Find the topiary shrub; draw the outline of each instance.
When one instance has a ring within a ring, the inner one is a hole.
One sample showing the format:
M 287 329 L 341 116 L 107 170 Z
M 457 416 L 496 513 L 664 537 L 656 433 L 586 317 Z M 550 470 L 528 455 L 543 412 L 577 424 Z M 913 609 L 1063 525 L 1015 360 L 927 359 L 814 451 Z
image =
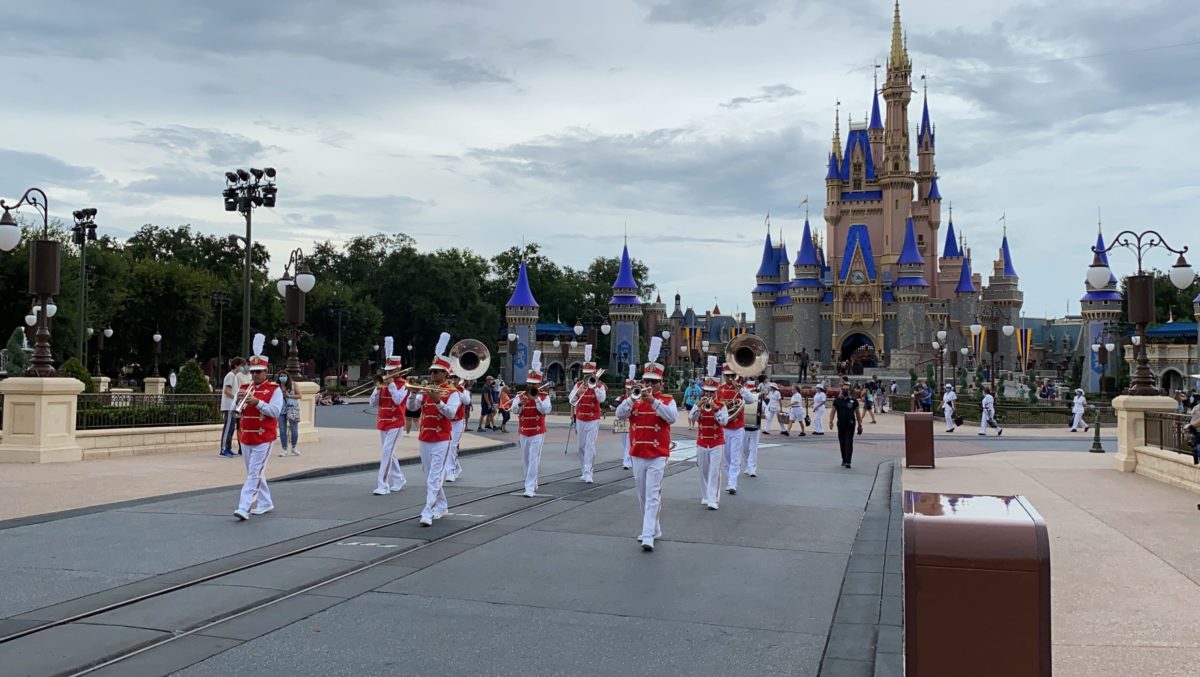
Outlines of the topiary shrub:
M 88 371 L 78 358 L 73 357 L 62 364 L 58 369 L 59 375 L 63 377 L 75 378 L 84 384 L 86 393 L 93 393 L 97 392 L 97 385 Z
M 212 389 L 205 378 L 200 366 L 195 359 L 189 359 L 181 366 L 177 379 L 176 393 L 185 394 L 206 394 L 211 393 Z
M 29 355 L 24 351 L 25 337 L 23 329 L 17 328 L 12 333 L 5 347 L 8 353 L 8 359 L 6 367 L 6 372 L 8 376 L 22 376 L 28 365 L 29 359 Z

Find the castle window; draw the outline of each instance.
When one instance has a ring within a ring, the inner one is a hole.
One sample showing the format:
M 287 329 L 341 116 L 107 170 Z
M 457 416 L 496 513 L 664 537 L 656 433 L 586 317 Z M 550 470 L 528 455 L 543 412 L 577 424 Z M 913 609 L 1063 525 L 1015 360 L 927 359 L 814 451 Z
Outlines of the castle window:
M 918 249 L 924 251 L 925 247 L 925 239 L 923 234 L 917 234 L 917 241 Z
M 895 171 L 899 171 L 899 164 L 897 160 L 893 165 L 893 170 Z

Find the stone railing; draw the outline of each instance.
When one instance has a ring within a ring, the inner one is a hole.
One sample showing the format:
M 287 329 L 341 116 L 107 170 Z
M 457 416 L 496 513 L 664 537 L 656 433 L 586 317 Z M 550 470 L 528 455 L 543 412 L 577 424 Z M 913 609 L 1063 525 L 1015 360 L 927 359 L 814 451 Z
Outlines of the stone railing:
M 1118 450 L 1114 467 L 1125 472 L 1134 472 L 1165 483 L 1200 493 L 1200 465 L 1196 465 L 1183 429 L 1187 424 L 1187 417 L 1175 414 L 1177 403 L 1173 398 L 1163 396 L 1149 397 L 1122 396 L 1113 400 L 1113 407 L 1117 412 Z

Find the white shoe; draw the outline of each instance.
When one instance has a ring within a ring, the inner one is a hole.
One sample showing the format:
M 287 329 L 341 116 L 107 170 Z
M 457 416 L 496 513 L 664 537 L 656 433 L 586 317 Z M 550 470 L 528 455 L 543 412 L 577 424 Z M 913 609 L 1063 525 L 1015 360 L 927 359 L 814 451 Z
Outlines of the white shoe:
M 291 450 L 290 454 L 291 456 L 295 456 L 297 457 L 301 455 L 300 452 L 293 447 Z
M 708 509 L 711 510 L 718 510 L 718 503 L 714 502 L 712 502 L 708 504 Z
M 738 490 L 734 487 L 728 487 L 727 489 L 726 487 L 726 492 L 731 495 L 736 495 L 737 491 Z
M 239 508 L 234 513 L 235 517 L 237 517 L 239 521 L 244 521 L 249 519 L 249 515 L 246 511 Z
M 420 526 L 425 527 L 430 527 L 433 523 L 433 519 L 426 517 L 422 517 L 419 522 Z
M 524 491 L 523 496 L 528 498 L 532 498 L 536 496 L 534 492 L 530 491 Z
M 279 457 L 286 457 L 290 455 L 285 449 L 278 454 Z
M 433 519 L 439 519 L 443 517 L 447 514 L 448 511 L 444 510 L 440 511 L 437 511 L 433 513 Z
M 453 476 L 449 476 L 445 477 L 445 482 L 447 482 L 451 483 L 456 482 L 457 478 Z
M 396 492 L 401 491 L 405 487 L 407 483 L 406 479 L 402 479 L 398 485 L 389 487 L 390 492 Z
M 256 515 L 261 515 L 273 511 L 273 505 L 264 508 L 260 507 L 252 509 L 249 514 Z
M 641 545 L 642 551 L 652 552 L 654 549 L 654 539 L 652 538 L 642 539 Z
M 391 491 L 387 488 L 376 488 L 372 493 L 378 496 L 387 496 Z

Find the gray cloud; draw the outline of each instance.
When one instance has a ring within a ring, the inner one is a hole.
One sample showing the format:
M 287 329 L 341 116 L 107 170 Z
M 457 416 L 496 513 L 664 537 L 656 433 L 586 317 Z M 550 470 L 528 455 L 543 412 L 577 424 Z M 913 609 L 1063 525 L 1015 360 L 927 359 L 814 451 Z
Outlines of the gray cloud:
M 783 99 L 800 95 L 802 91 L 796 89 L 785 83 L 761 86 L 757 95 L 736 97 L 718 105 L 723 108 L 736 109 L 746 105 L 774 102 Z
M 706 29 L 739 26 L 756 26 L 766 21 L 768 12 L 779 3 L 768 0 L 641 0 L 643 5 L 649 8 L 646 18 L 649 23 L 663 23 L 686 24 Z
M 329 229 L 339 230 L 346 234 L 352 234 L 366 228 L 379 231 L 392 232 L 405 220 L 419 215 L 436 206 L 436 202 L 432 200 L 422 200 L 402 195 L 321 195 L 310 198 L 291 199 L 286 202 L 286 208 L 281 208 L 283 221 L 293 228 L 310 231 L 314 237 L 321 240 L 330 238 Z
M 175 158 L 181 157 L 202 162 L 214 167 L 231 168 L 268 159 L 264 155 L 280 153 L 282 149 L 272 146 L 267 146 L 258 141 L 239 134 L 225 132 L 215 129 L 176 125 L 153 127 L 135 123 L 139 130 L 122 141 L 145 145 L 166 151 Z
M 603 135 L 578 128 L 495 149 L 476 149 L 469 155 L 486 167 L 490 181 L 501 187 L 532 181 L 549 184 L 560 190 L 549 191 L 562 203 L 577 204 L 581 201 L 609 207 L 680 214 L 748 214 L 793 204 L 796 187 L 819 182 L 821 174 L 810 167 L 806 175 L 796 168 L 796 157 L 821 157 L 821 143 L 805 138 L 798 128 L 764 131 L 748 137 L 714 136 L 698 129 L 681 127 L 626 134 Z
M 133 181 L 123 186 L 123 190 L 142 194 L 148 197 L 155 196 L 209 196 L 215 200 L 219 198 L 223 180 L 222 174 L 218 172 L 202 172 L 185 170 L 178 166 L 159 166 L 150 169 L 148 178 Z
M 34 186 L 44 187 L 49 186 L 84 189 L 89 188 L 98 189 L 109 182 L 97 169 L 70 164 L 50 155 L 5 149 L 0 149 L 0 185 L 5 191 Z

